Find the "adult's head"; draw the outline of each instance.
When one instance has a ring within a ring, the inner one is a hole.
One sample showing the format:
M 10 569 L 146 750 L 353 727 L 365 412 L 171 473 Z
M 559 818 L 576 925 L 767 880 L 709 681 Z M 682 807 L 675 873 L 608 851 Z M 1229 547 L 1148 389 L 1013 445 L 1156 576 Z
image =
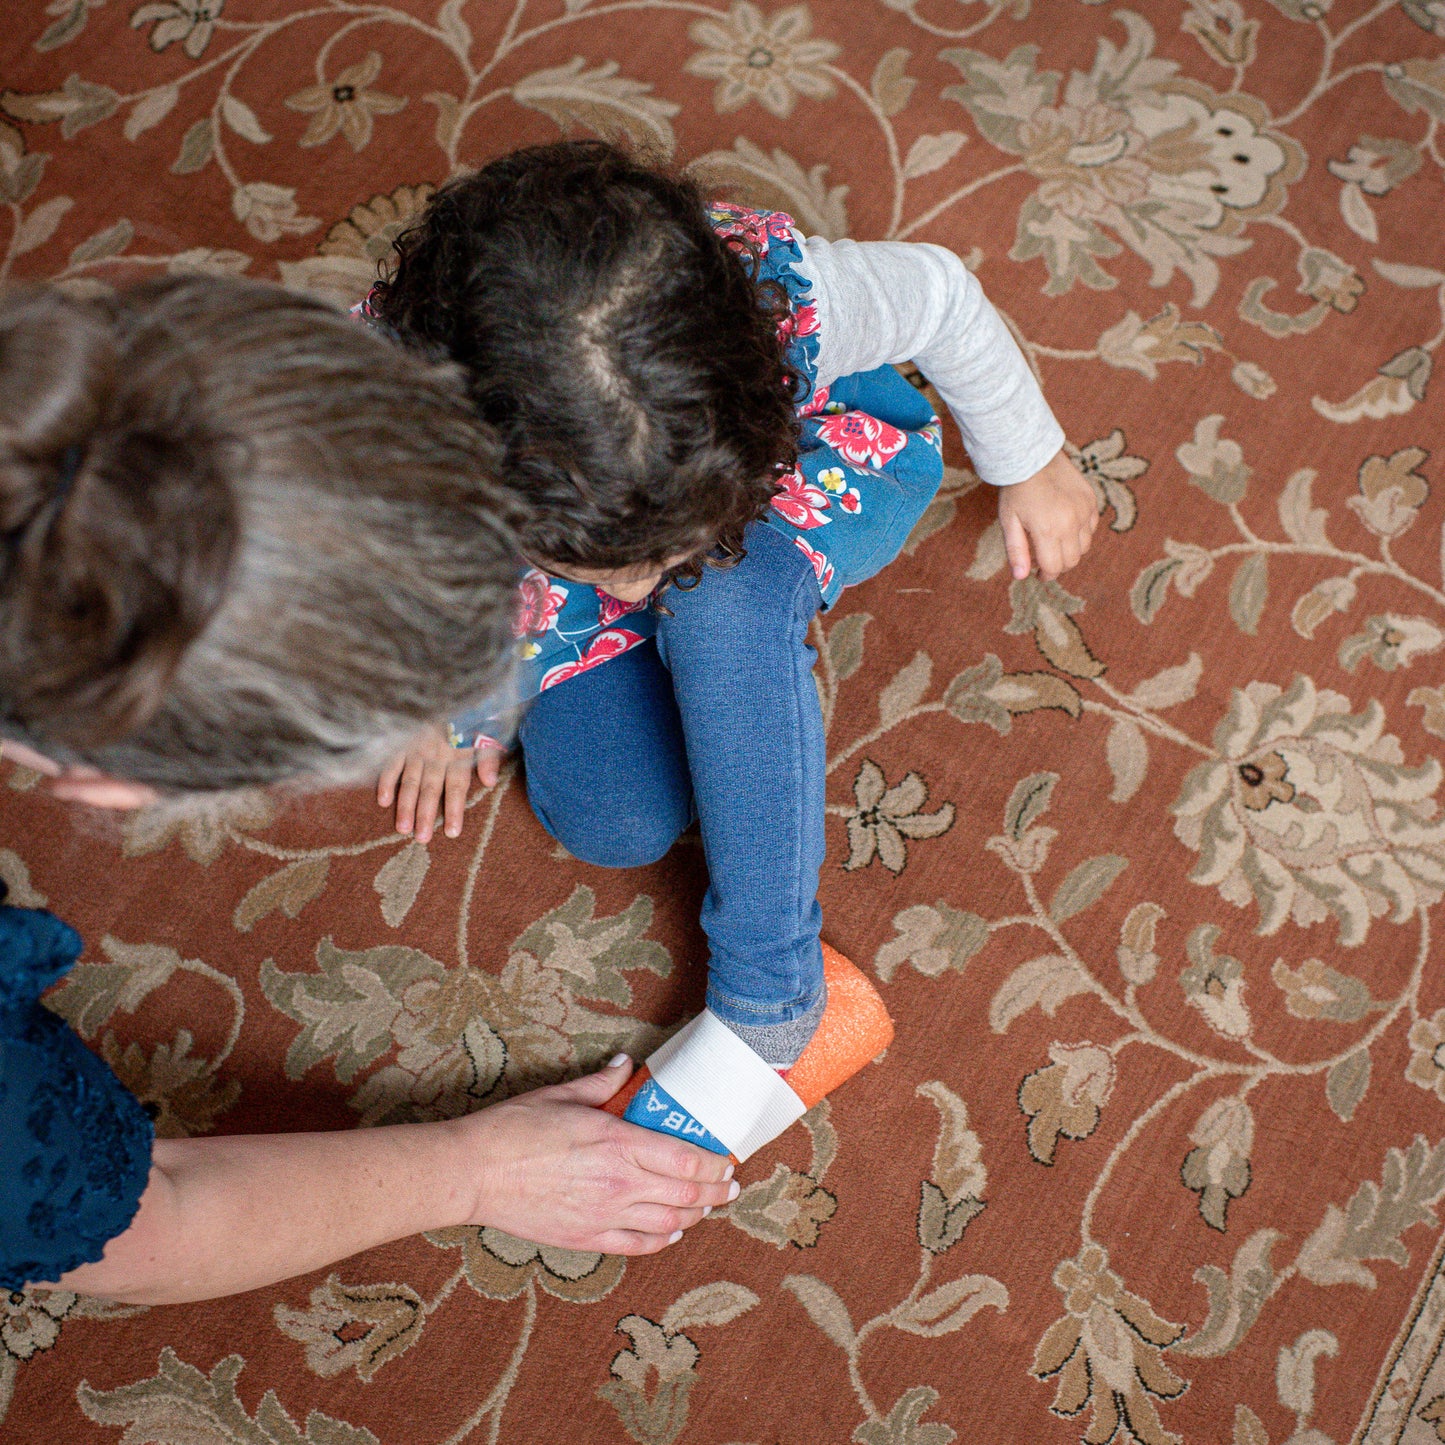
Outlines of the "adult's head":
M 144 284 L 106 301 L 82 302 L 41 286 L 0 293 L 0 736 L 73 770 L 91 769 L 165 793 L 217 790 L 297 779 L 349 783 L 373 771 L 421 725 L 473 704 L 493 687 L 508 648 L 515 566 L 507 496 L 494 485 L 498 456 L 448 368 L 427 364 L 326 307 L 263 284 L 195 277 Z

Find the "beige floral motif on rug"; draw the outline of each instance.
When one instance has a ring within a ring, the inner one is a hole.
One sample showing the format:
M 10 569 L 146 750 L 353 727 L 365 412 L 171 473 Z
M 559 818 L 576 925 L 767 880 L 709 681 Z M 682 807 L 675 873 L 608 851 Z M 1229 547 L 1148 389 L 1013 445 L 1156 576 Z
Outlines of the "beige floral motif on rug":
M 789 212 L 808 233 L 949 244 L 976 270 L 1046 385 L 1106 521 L 1086 562 L 1059 582 L 1010 581 L 991 501 L 952 439 L 945 485 L 896 562 L 815 625 L 829 761 L 826 937 L 877 978 L 899 1031 L 887 1055 L 741 1170 L 742 1195 L 661 1257 L 629 1261 L 547 1248 L 488 1229 L 439 1230 L 230 1301 L 144 1312 L 32 1289 L 0 1311 L 0 1405 L 9 1437 L 182 1445 L 547 1445 L 559 1439 L 663 1445 L 943 1445 L 956 1440 L 1217 1445 L 1417 1445 L 1445 1439 L 1445 952 L 1445 575 L 1437 354 L 1445 337 L 1445 4 L 1432 0 L 218 0 L 57 0 L 7 14 L 0 93 L 0 271 L 94 296 L 131 277 L 206 271 L 271 279 L 352 304 L 438 184 L 510 146 L 569 134 L 617 137 L 686 166 L 718 192 Z M 17 902 L 53 907 L 85 934 L 84 962 L 48 1001 L 151 1108 L 163 1135 L 369 1125 L 449 1116 L 652 1046 L 702 1002 L 701 851 L 686 839 L 655 868 L 611 874 L 560 856 L 529 812 L 514 769 L 472 798 L 462 839 L 408 842 L 361 792 L 289 802 L 246 796 L 199 814 L 80 820 L 9 763 L 0 772 L 0 871 Z

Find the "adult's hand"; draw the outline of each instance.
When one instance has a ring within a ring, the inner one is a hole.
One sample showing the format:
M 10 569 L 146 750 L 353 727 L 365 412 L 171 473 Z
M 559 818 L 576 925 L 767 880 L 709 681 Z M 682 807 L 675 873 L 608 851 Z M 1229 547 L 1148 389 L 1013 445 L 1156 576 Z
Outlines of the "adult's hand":
M 103 1259 L 66 1273 L 59 1287 L 134 1303 L 162 1304 L 213 1298 L 267 1285 L 327 1266 L 368 1248 L 429 1229 L 468 1224 L 491 1225 L 542 1243 L 631 1254 L 654 1252 L 680 1237 L 678 1232 L 736 1194 L 726 1159 L 605 1115 L 598 1109 L 631 1075 L 625 1056 L 618 1064 L 572 1083 L 540 1089 L 457 1120 L 330 1132 L 156 1140 L 148 1185 L 130 1227 L 107 1243 Z
M 457 1121 L 474 1136 L 480 1175 L 477 1197 L 468 1221 L 559 1247 L 617 1254 L 651 1254 L 674 1242 L 713 1207 L 729 1202 L 739 1191 L 727 1158 L 618 1119 L 599 1109 L 626 1082 L 633 1069 L 624 1054 L 605 1070 L 566 1084 L 540 1088 Z

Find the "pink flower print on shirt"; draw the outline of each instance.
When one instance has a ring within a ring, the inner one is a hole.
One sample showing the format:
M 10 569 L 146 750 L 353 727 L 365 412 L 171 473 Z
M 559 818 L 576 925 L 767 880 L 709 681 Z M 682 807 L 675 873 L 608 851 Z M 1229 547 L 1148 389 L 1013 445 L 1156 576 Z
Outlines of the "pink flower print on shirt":
M 805 530 L 827 525 L 832 519 L 824 515 L 829 506 L 829 498 L 823 490 L 805 481 L 796 468 L 779 479 L 780 489 L 771 500 L 772 507 L 792 525 Z
M 797 414 L 800 419 L 810 417 L 824 411 L 829 403 L 829 390 L 827 386 L 815 388 L 809 399 L 802 405 L 797 408 Z
M 766 253 L 769 239 L 789 240 L 796 223 L 791 216 L 783 212 L 762 213 L 726 202 L 715 202 L 709 209 L 714 230 L 726 240 L 739 240 Z
M 458 732 L 454 724 L 448 724 L 447 728 L 449 744 L 456 749 L 482 750 L 487 749 L 506 751 L 506 745 L 497 739 L 480 731 L 464 735 Z
M 809 302 L 796 305 L 787 313 L 780 317 L 777 323 L 777 333 L 780 343 L 785 345 L 795 338 L 801 338 L 816 334 L 819 328 L 816 303 Z
M 764 232 L 770 238 L 782 240 L 790 240 L 797 224 L 790 214 L 778 210 L 764 214 Z
M 809 546 L 802 537 L 796 537 L 794 542 L 812 564 L 820 589 L 826 592 L 833 579 L 834 568 L 825 555 Z
M 568 596 L 568 590 L 555 582 L 539 569 L 533 567 L 523 577 L 518 585 L 518 609 L 512 624 L 513 635 L 520 638 L 529 634 L 543 634 L 556 625 L 556 620 Z
M 828 416 L 818 423 L 817 435 L 845 460 L 856 465 L 882 467 L 905 447 L 909 434 L 862 412 L 851 411 L 838 415 Z
M 643 599 L 633 602 L 625 602 L 598 588 L 597 593 L 599 604 L 599 624 L 603 627 L 609 627 L 622 616 L 643 610 L 648 604 L 649 599 Z
M 543 691 L 562 683 L 574 676 L 614 659 L 645 640 L 640 634 L 624 628 L 614 628 L 597 633 L 579 659 L 549 669 L 541 678 L 539 691 Z

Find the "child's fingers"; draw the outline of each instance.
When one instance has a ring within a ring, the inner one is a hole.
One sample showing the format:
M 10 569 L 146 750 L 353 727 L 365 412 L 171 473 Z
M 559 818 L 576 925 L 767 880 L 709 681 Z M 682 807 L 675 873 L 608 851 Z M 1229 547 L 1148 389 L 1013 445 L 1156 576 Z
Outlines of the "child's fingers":
M 418 793 L 422 782 L 424 763 L 420 757 L 408 756 L 405 762 L 397 794 L 396 831 L 403 834 L 412 834 L 416 818 Z
M 479 744 L 476 750 L 476 769 L 479 780 L 486 787 L 491 787 L 496 784 L 499 774 L 503 752 L 500 748 Z
M 1000 519 L 1004 537 L 1007 555 L 1013 577 L 1020 579 L 1028 576 L 1032 566 L 1028 536 L 1019 518 L 1011 512 L 1004 512 Z
M 430 842 L 441 805 L 449 771 L 444 763 L 429 762 L 424 769 L 418 795 L 415 837 L 423 844 Z
M 405 754 L 396 758 L 383 769 L 378 779 L 377 800 L 379 806 L 386 807 L 391 805 L 395 792 L 396 785 L 405 765 Z
M 461 767 L 454 761 L 447 767 L 444 802 L 444 830 L 447 837 L 458 837 L 462 829 L 471 773 L 470 760 L 463 755 Z
M 1035 556 L 1041 577 L 1045 580 L 1055 580 L 1065 568 L 1061 547 L 1057 539 L 1050 536 L 1035 538 Z

